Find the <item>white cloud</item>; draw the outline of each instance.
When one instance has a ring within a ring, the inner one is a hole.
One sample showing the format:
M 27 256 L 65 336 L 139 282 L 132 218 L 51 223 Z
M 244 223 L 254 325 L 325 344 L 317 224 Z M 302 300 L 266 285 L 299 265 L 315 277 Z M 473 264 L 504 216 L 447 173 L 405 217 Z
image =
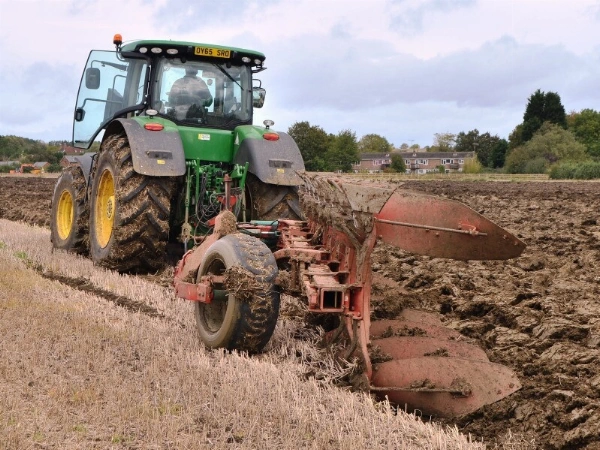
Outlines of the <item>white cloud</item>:
M 284 129 L 298 120 L 307 120 L 333 133 L 350 127 L 360 135 L 375 132 L 398 144 L 408 140 L 429 145 L 434 133 L 444 131 L 459 132 L 477 128 L 506 136 L 521 119 L 528 96 L 537 89 L 559 93 L 567 110 L 600 109 L 600 32 L 600 4 L 597 0 L 551 1 L 525 0 L 308 0 L 260 2 L 256 0 L 229 1 L 135 0 L 117 3 L 106 0 L 0 0 L 0 93 L 4 106 L 0 115 L 0 134 L 13 134 L 50 139 L 67 138 L 70 133 L 73 107 L 81 71 L 90 49 L 111 49 L 113 33 L 121 33 L 126 41 L 147 38 L 185 40 L 252 48 L 266 53 L 268 70 L 259 75 L 268 91 L 266 108 L 257 114 L 258 122 L 267 117 Z M 40 78 L 27 78 L 40 72 Z

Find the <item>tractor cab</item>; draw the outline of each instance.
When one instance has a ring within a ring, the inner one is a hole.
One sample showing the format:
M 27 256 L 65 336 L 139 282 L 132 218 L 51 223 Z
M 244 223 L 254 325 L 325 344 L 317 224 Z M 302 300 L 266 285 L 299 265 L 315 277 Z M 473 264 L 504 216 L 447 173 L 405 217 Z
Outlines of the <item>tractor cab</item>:
M 180 126 L 211 128 L 233 131 L 239 125 L 252 125 L 253 107 L 261 108 L 265 98 L 265 91 L 260 85 L 260 80 L 253 80 L 253 74 L 266 69 L 263 65 L 265 57 L 262 53 L 236 48 L 185 42 L 145 40 L 121 45 L 121 38 L 117 35 L 114 40 L 116 51 L 95 50 L 90 53 L 82 78 L 78 94 L 73 131 L 74 146 L 88 148 L 96 137 L 113 119 L 139 116 L 147 114 L 165 118 Z

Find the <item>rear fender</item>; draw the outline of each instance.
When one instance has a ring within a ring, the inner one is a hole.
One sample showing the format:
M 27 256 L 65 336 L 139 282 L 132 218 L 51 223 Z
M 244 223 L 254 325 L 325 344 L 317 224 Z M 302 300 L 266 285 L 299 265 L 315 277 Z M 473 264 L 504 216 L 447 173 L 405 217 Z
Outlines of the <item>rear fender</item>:
M 256 175 L 263 183 L 290 186 L 297 186 L 303 184 L 302 180 L 296 173 L 305 169 L 303 159 L 299 149 L 295 142 L 287 133 L 277 132 L 279 139 L 274 141 L 264 139 L 263 134 L 268 130 L 247 126 L 243 126 L 236 129 L 236 150 L 233 163 L 243 165 L 249 162 L 249 172 Z
M 142 175 L 171 177 L 184 175 L 186 170 L 184 149 L 177 127 L 169 127 L 166 123 L 162 131 L 152 131 L 145 129 L 143 125 L 146 121 L 142 119 L 125 119 L 119 118 L 110 123 L 105 132 L 105 137 L 125 131 L 131 150 L 134 170 Z

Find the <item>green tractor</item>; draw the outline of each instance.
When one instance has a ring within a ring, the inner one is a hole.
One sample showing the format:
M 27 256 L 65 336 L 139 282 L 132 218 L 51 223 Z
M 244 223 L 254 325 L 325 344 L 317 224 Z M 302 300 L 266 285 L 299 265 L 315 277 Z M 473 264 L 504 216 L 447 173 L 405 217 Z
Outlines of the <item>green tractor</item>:
M 296 144 L 288 134 L 272 130 L 273 122 L 265 119 L 263 127 L 253 125 L 253 109 L 263 107 L 266 92 L 256 74 L 264 70 L 265 56 L 259 52 L 237 48 L 187 42 L 147 40 L 123 44 L 119 34 L 114 39 L 116 51 L 91 51 L 81 81 L 74 115 L 73 138 L 74 146 L 88 150 L 95 141 L 101 141 L 100 150 L 77 157 L 78 163 L 64 170 L 55 187 L 51 213 L 51 237 L 54 248 L 90 255 L 95 264 L 121 271 L 146 271 L 159 269 L 165 265 L 167 244 L 177 244 L 181 251 L 193 247 L 212 231 L 215 218 L 222 209 L 232 209 L 238 221 L 270 221 L 281 218 L 299 219 L 302 215 L 298 199 L 298 187 L 302 182 L 296 172 L 304 170 L 303 159 Z

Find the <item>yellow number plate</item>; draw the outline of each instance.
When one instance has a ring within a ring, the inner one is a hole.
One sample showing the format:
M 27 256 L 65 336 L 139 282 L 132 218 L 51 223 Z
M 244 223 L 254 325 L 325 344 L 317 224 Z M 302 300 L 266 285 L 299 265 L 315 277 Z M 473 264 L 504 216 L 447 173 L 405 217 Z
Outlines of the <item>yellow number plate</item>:
M 223 58 L 231 58 L 231 50 L 220 49 L 207 47 L 195 47 L 194 54 L 198 56 L 205 56 Z

